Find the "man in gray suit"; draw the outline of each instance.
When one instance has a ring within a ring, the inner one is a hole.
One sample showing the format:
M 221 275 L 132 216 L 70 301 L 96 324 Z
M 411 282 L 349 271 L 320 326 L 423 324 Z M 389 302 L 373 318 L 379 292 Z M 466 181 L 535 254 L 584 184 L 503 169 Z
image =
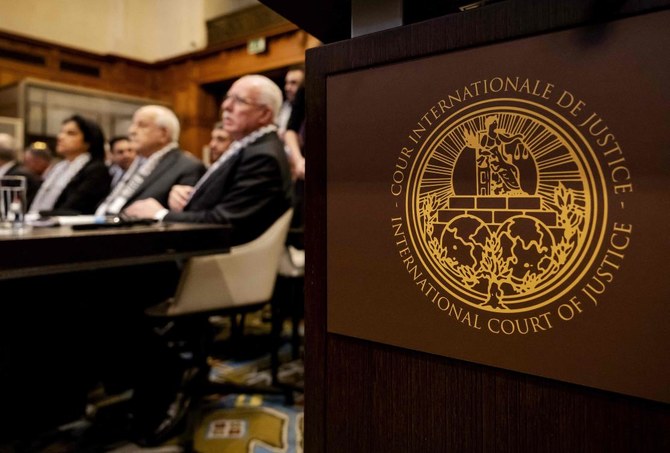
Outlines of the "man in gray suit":
M 149 198 L 155 199 L 165 207 L 168 203 L 168 197 L 171 187 L 176 184 L 195 184 L 205 171 L 204 165 L 197 159 L 179 149 L 178 142 L 180 127 L 178 119 L 172 111 L 165 107 L 157 105 L 148 105 L 136 110 L 129 131 L 130 143 L 144 159 L 136 159 L 109 195 L 96 209 L 96 215 L 117 214 L 134 201 Z

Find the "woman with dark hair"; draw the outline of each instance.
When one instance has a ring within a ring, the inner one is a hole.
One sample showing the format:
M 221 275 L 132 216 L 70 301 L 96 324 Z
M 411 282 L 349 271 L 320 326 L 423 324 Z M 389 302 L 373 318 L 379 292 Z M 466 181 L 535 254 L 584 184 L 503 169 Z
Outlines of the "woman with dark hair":
M 106 197 L 110 190 L 111 177 L 105 163 L 104 136 L 102 131 L 97 124 L 79 115 L 73 115 L 63 121 L 57 139 L 56 152 L 63 160 L 55 165 L 40 188 L 30 208 L 30 213 L 38 213 L 42 211 L 52 211 L 64 214 L 93 214 L 98 204 Z

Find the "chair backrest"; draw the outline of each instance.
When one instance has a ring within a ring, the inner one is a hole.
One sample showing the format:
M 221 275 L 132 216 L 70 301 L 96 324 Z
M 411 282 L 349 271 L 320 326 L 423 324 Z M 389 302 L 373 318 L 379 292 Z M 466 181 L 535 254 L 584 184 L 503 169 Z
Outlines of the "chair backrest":
M 171 299 L 167 314 L 169 316 L 217 310 L 232 307 L 263 303 L 271 299 L 276 279 L 281 254 L 284 249 L 293 212 L 290 208 L 259 237 L 247 243 L 231 248 L 229 253 L 189 258 L 185 264 L 175 296 Z

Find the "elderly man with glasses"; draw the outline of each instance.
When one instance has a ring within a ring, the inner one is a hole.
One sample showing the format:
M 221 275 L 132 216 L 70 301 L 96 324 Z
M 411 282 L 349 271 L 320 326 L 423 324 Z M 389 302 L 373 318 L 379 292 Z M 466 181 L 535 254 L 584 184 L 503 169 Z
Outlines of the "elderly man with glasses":
M 183 185 L 173 186 L 169 198 L 169 211 L 153 199 L 137 201 L 125 210 L 126 214 L 136 217 L 160 219 L 167 222 L 223 223 L 232 225 L 232 243 L 238 244 L 250 241 L 267 229 L 291 204 L 291 182 L 290 167 L 274 122 L 282 102 L 281 89 L 268 78 L 260 75 L 248 75 L 240 78 L 233 84 L 222 102 L 222 116 L 223 128 L 234 141 L 227 152 L 211 166 L 195 186 Z

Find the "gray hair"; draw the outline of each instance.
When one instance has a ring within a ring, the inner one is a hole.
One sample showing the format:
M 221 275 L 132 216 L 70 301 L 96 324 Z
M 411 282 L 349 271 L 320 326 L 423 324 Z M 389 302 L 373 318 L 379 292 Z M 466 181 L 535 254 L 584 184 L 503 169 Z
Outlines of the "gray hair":
M 273 122 L 276 122 L 276 117 L 281 107 L 283 100 L 282 91 L 277 84 L 270 79 L 262 75 L 256 74 L 252 74 L 241 77 L 241 79 L 245 79 L 251 82 L 253 86 L 257 89 L 257 97 L 256 101 L 260 104 L 268 107 L 271 111 L 273 115 Z
M 170 135 L 173 142 L 178 142 L 180 133 L 180 124 L 178 118 L 172 110 L 160 105 L 148 105 L 140 108 L 140 109 L 148 112 L 153 116 L 154 120 L 157 125 L 166 129 Z
M 0 133 L 0 160 L 6 161 L 10 161 L 16 159 L 16 155 L 17 153 L 15 139 L 10 135 L 6 133 Z

